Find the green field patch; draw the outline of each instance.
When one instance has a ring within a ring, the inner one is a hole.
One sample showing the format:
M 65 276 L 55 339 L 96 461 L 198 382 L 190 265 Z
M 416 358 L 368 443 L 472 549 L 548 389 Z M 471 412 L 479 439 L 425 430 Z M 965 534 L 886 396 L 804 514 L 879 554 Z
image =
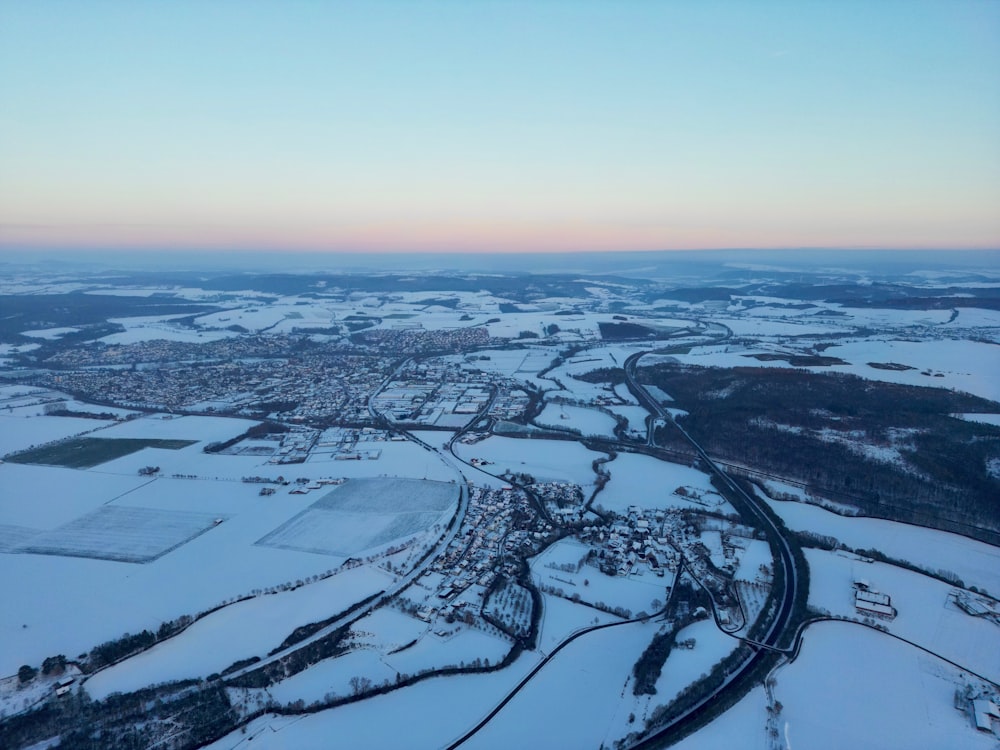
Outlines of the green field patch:
M 198 441 L 173 439 L 127 438 L 98 438 L 82 437 L 51 445 L 20 452 L 9 456 L 4 459 L 14 463 L 35 464 L 73 468 L 89 468 L 136 452 L 146 448 L 156 448 L 177 450 L 191 445 Z

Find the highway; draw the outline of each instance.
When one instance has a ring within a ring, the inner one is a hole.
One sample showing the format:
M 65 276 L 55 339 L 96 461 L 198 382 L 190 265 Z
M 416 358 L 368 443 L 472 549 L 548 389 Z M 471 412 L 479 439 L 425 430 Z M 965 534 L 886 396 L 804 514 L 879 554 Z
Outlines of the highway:
M 681 730 L 686 723 L 694 722 L 701 711 L 734 685 L 743 674 L 753 669 L 759 661 L 768 657 L 770 650 L 778 648 L 790 624 L 800 577 L 790 545 L 770 516 L 761 507 L 756 498 L 750 496 L 721 469 L 707 454 L 698 442 L 688 434 L 636 379 L 637 362 L 648 352 L 638 352 L 627 359 L 623 367 L 628 389 L 654 417 L 653 423 L 657 420 L 672 422 L 693 448 L 709 472 L 713 474 L 731 491 L 730 500 L 741 514 L 750 518 L 766 535 L 778 553 L 774 566 L 782 571 L 783 590 L 780 596 L 779 605 L 760 643 L 766 648 L 755 648 L 752 654 L 735 670 L 728 675 L 719 687 L 692 705 L 670 723 L 633 745 L 632 750 L 660 747 L 667 734 Z M 650 424 L 649 443 L 654 446 L 652 423 Z
M 693 448 L 709 472 L 715 475 L 730 490 L 731 500 L 736 508 L 767 535 L 779 552 L 774 565 L 782 570 L 783 589 L 777 608 L 760 643 L 747 641 L 754 649 L 752 654 L 723 680 L 720 686 L 688 708 L 679 716 L 632 746 L 634 750 L 658 747 L 667 734 L 683 728 L 684 724 L 695 721 L 701 711 L 734 686 L 738 679 L 778 648 L 790 623 L 799 577 L 790 546 L 770 517 L 759 505 L 757 499 L 750 496 L 715 464 L 700 446 L 647 391 L 636 379 L 635 372 L 638 360 L 648 352 L 640 352 L 629 357 L 624 364 L 626 383 L 629 389 L 652 416 L 647 443 L 640 452 L 655 454 L 659 452 L 654 439 L 655 423 L 673 423 Z M 410 572 L 361 610 L 348 613 L 302 642 L 241 670 L 227 679 L 258 669 L 265 664 L 326 635 L 336 629 L 357 619 L 397 594 L 412 582 L 455 536 L 468 505 L 467 483 L 462 475 L 459 505 L 456 521 L 439 540 L 434 551 Z M 574 634 L 544 658 L 481 722 L 451 745 L 457 747 L 481 729 L 564 647 L 577 638 L 602 627 L 586 628 Z M 389 429 L 393 429 L 441 456 L 441 451 L 388 422 L 376 411 L 369 399 L 369 409 L 373 417 Z M 458 430 L 445 446 L 454 459 L 461 461 L 454 453 L 454 441 L 466 430 Z M 405 365 L 405 360 L 376 390 L 372 397 L 382 390 Z M 488 411 L 488 405 L 469 424 L 473 424 Z

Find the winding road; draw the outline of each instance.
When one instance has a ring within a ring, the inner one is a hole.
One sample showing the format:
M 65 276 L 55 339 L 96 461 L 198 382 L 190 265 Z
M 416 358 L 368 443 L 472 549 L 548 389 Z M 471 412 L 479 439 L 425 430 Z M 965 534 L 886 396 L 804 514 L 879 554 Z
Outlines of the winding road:
M 694 449 L 708 471 L 716 476 L 730 492 L 730 500 L 741 514 L 754 520 L 754 525 L 763 531 L 778 554 L 774 564 L 782 570 L 783 589 L 777 609 L 760 644 L 766 648 L 754 647 L 752 654 L 732 672 L 728 674 L 722 684 L 688 708 L 671 722 L 633 745 L 632 750 L 660 747 L 663 740 L 668 734 L 682 730 L 685 724 L 694 722 L 702 710 L 734 686 L 742 675 L 754 669 L 760 661 L 768 657 L 768 651 L 777 650 L 791 623 L 797 589 L 802 581 L 789 542 L 767 512 L 761 507 L 758 501 L 747 493 L 714 463 L 703 449 L 648 392 L 636 379 L 637 362 L 648 352 L 638 352 L 627 359 L 623 367 L 628 389 L 654 417 L 650 430 L 649 442 L 654 445 L 653 434 L 655 420 L 671 422 Z

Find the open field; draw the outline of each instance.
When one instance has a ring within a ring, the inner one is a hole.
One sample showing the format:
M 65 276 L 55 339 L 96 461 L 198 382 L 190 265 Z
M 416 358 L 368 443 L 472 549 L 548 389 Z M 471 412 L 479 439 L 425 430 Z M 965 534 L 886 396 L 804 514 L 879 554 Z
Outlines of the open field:
M 332 512 L 327 510 L 309 509 L 296 516 L 257 542 L 261 546 L 309 552 L 340 557 L 349 557 L 425 530 L 440 516 L 440 512 L 415 512 L 394 514 L 362 513 L 343 511 Z
M 833 537 L 849 547 L 857 549 L 875 549 L 888 557 L 909 562 L 933 571 L 958 576 L 966 586 L 975 586 L 996 597 L 1000 597 L 1000 548 L 955 534 L 903 523 L 874 518 L 842 516 L 817 506 L 801 502 L 772 501 L 771 506 L 791 531 L 806 530 Z
M 639 702 L 631 691 L 632 667 L 660 626 L 653 623 L 635 623 L 610 628 L 581 636 L 553 658 L 509 704 L 466 744 L 470 748 L 525 747 L 583 747 L 610 746 L 625 733 L 620 731 Z
M 997 737 L 976 731 L 967 715 L 953 708 L 954 692 L 962 683 L 957 670 L 905 644 L 877 632 L 847 623 L 820 623 L 807 629 L 799 659 L 778 671 L 775 696 L 784 706 L 778 725 L 789 747 L 805 747 L 814 750 L 840 750 L 848 747 L 949 749 L 956 748 L 995 748 Z
M 313 504 L 315 509 L 375 513 L 393 513 L 427 511 L 441 512 L 449 507 L 457 498 L 457 486 L 450 483 L 413 479 L 387 478 L 354 479 L 334 489 Z
M 340 612 L 389 585 L 392 578 L 383 572 L 367 566 L 344 571 L 294 590 L 256 597 L 219 609 L 193 624 L 180 634 L 95 675 L 87 684 L 87 690 L 94 698 L 103 698 L 112 693 L 132 691 L 153 683 L 204 676 L 223 670 L 238 660 L 256 656 L 263 657 L 300 626 L 318 621 Z
M 549 403 L 535 421 L 538 426 L 575 430 L 581 434 L 587 436 L 593 435 L 614 437 L 613 432 L 616 425 L 614 418 L 597 410 L 562 404 Z
M 369 549 L 374 549 L 423 531 L 431 526 L 457 498 L 457 485 L 420 479 L 354 479 L 328 493 L 308 508 L 259 540 L 257 545 L 337 556 L 352 556 Z
M 641 508 L 665 509 L 674 507 L 694 509 L 703 508 L 724 513 L 733 512 L 732 508 L 714 489 L 707 474 L 685 465 L 663 461 L 643 454 L 621 453 L 612 461 L 604 465 L 604 469 L 610 473 L 611 479 L 595 499 L 595 505 L 623 514 L 632 504 Z M 676 489 L 685 487 L 686 496 L 676 495 Z
M 575 483 L 585 488 L 594 484 L 595 479 L 592 464 L 595 459 L 602 458 L 605 454 L 589 450 L 578 442 L 542 439 L 522 439 L 493 436 L 473 445 L 455 444 L 456 453 L 465 460 L 477 457 L 493 462 L 487 468 L 492 473 L 499 474 L 509 470 L 516 473 L 525 473 L 533 477 L 535 481 L 565 481 Z
M 212 513 L 202 513 L 109 505 L 101 507 L 93 512 L 51 531 L 43 532 L 14 548 L 15 552 L 82 557 L 140 563 L 150 562 L 214 527 L 222 518 Z
M 867 580 L 872 590 L 889 595 L 897 616 L 890 621 L 879 622 L 891 633 L 907 639 L 990 679 L 1000 682 L 1000 627 L 984 618 L 972 617 L 957 607 L 953 599 L 955 587 L 912 571 L 882 563 L 867 563 L 850 554 L 807 549 L 806 554 L 812 582 L 808 604 L 836 615 L 852 618 L 862 617 L 855 611 L 853 582 L 858 579 Z
M 196 440 L 136 438 L 78 438 L 56 444 L 26 451 L 10 456 L 6 460 L 17 463 L 37 464 L 70 468 L 89 468 L 120 457 L 125 456 L 149 447 L 176 450 L 195 444 Z

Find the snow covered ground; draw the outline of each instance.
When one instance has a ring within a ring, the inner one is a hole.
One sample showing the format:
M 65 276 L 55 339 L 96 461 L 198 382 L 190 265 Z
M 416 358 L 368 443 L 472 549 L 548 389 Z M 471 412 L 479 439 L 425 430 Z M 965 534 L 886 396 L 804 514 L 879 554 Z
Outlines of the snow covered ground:
M 907 385 L 946 388 L 962 391 L 995 401 L 1000 400 L 1000 345 L 972 340 L 905 340 L 883 336 L 836 344 L 825 349 L 822 356 L 841 358 L 849 364 L 800 368 L 818 372 L 836 372 L 853 374 L 866 379 Z M 754 346 L 726 344 L 712 347 L 697 347 L 689 353 L 673 355 L 676 360 L 686 364 L 721 367 L 790 367 L 786 361 L 761 361 L 747 355 L 780 351 L 796 351 L 786 346 L 776 349 L 765 344 Z M 889 370 L 872 367 L 869 363 L 894 363 L 914 368 L 906 370 Z M 769 320 L 761 324 L 774 325 Z
M 299 626 L 323 620 L 388 586 L 393 578 L 379 570 L 365 566 L 348 570 L 290 591 L 257 597 L 230 605 L 197 621 L 179 635 L 97 674 L 86 683 L 87 692 L 96 699 L 101 699 L 114 692 L 129 692 L 151 684 L 182 679 L 203 677 L 222 670 L 239 660 L 255 656 L 264 657 Z
M 628 727 L 628 716 L 635 711 L 637 701 L 631 690 L 632 667 L 652 638 L 659 625 L 652 623 L 634 623 L 612 627 L 584 635 L 573 642 L 552 659 L 512 701 L 464 746 L 470 748 L 528 747 L 595 747 L 603 743 L 608 746 L 623 735 L 622 727 Z
M 265 716 L 250 723 L 245 732 L 238 730 L 208 746 L 205 750 L 231 750 L 253 740 L 244 747 L 268 750 L 329 750 L 336 748 L 359 750 L 380 750 L 399 746 L 405 736 L 405 745 L 417 748 L 445 747 L 459 737 L 495 706 L 538 660 L 534 653 L 526 653 L 510 668 L 494 673 L 439 677 L 428 679 L 408 688 L 311 715 L 288 717 Z
M 661 608 L 667 597 L 667 591 L 672 579 L 651 574 L 638 573 L 625 577 L 606 575 L 593 565 L 585 564 L 578 571 L 561 569 L 555 566 L 578 560 L 587 553 L 588 547 L 570 539 L 564 539 L 550 546 L 532 562 L 532 574 L 537 585 L 563 592 L 563 596 L 570 599 L 578 597 L 581 602 L 604 608 L 623 608 L 635 616 L 642 612 L 652 613 Z
M 100 420 L 78 417 L 30 416 L 10 416 L 0 412 L 0 456 L 70 437 L 99 430 L 106 427 L 108 423 Z
M 709 673 L 713 666 L 737 648 L 740 642 L 719 630 L 712 619 L 707 619 L 690 624 L 676 634 L 675 644 L 691 639 L 695 640 L 693 648 L 674 646 L 655 685 L 656 694 L 648 699 L 650 711 L 656 707 L 666 705 L 672 700 L 686 687 L 699 679 L 700 675 Z
M 856 549 L 876 549 L 889 557 L 910 562 L 933 571 L 945 571 L 958 576 L 966 586 L 976 586 L 1000 598 L 1000 548 L 955 534 L 897 522 L 861 517 L 844 517 L 816 506 L 803 503 L 774 501 L 771 506 L 792 530 L 806 530 L 834 537 L 849 547 Z
M 606 408 L 618 415 L 624 417 L 628 420 L 627 430 L 639 432 L 644 438 L 646 434 L 646 419 L 650 413 L 643 407 L 636 405 L 626 404 L 628 405 L 613 405 Z
M 902 568 L 881 563 L 866 563 L 849 554 L 807 549 L 805 553 L 810 569 L 810 605 L 840 616 L 861 618 L 854 608 L 854 580 L 865 579 L 871 589 L 891 596 L 891 605 L 899 614 L 890 621 L 876 620 L 889 631 L 990 679 L 1000 683 L 1000 627 L 986 619 L 971 616 L 957 607 L 953 599 L 955 587 Z
M 517 473 L 527 473 L 537 481 L 562 481 L 575 483 L 586 489 L 593 486 L 596 476 L 591 465 L 595 459 L 605 457 L 604 453 L 592 451 L 573 441 L 510 438 L 493 436 L 472 445 L 458 443 L 455 447 L 456 453 L 466 461 L 472 458 L 482 458 L 493 462 L 488 468 L 492 474 L 500 474 L 507 470 Z
M 59 327 L 53 328 L 34 330 L 22 331 L 20 335 L 48 340 L 55 340 L 69 333 L 77 332 L 81 329 L 72 327 Z
M 764 687 L 758 687 L 753 690 L 738 703 L 712 722 L 673 746 L 678 750 L 705 750 L 711 748 L 739 748 L 743 750 L 776 750 L 775 746 L 769 743 L 766 724 L 766 709 L 767 703 Z M 784 750 L 785 744 L 780 744 L 776 747 Z
M 57 527 L 110 502 L 169 511 L 208 512 L 226 521 L 149 564 L 33 554 L 4 554 L 0 557 L 5 577 L 5 606 L 0 609 L 0 674 L 10 674 L 23 663 L 40 664 L 45 657 L 60 653 L 73 657 L 123 633 L 158 628 L 161 622 L 201 612 L 234 597 L 321 573 L 340 563 L 337 558 L 261 547 L 252 543 L 310 504 L 309 496 L 276 495 L 269 498 L 259 497 L 257 485 L 211 480 L 158 479 L 55 468 L 0 464 L 0 485 L 3 498 L 24 498 L 23 502 L 0 503 L 0 528 L 16 527 L 26 534 Z M 66 612 L 72 612 L 72 627 L 66 627 Z
M 595 436 L 614 437 L 613 432 L 616 422 L 614 418 L 596 409 L 553 403 L 548 403 L 542 412 L 534 421 L 538 426 L 575 430 L 584 436 Z
M 545 655 L 571 634 L 583 628 L 621 620 L 618 617 L 582 604 L 578 604 L 559 596 L 543 593 L 543 611 L 538 642 L 539 651 Z
M 623 513 L 632 505 L 654 509 L 675 507 L 686 508 L 706 508 L 722 512 L 734 512 L 729 504 L 720 497 L 712 486 L 708 475 L 691 467 L 664 461 L 643 454 L 620 453 L 614 461 L 604 464 L 603 468 L 611 473 L 611 479 L 595 498 L 595 504 L 607 510 Z M 690 496 L 683 497 L 674 493 L 680 487 L 686 488 Z
M 456 469 L 440 454 L 429 451 L 410 441 L 399 442 L 383 441 L 379 442 L 358 442 L 354 449 L 360 452 L 379 451 L 377 460 L 337 460 L 329 453 L 311 454 L 306 463 L 297 466 L 289 465 L 278 467 L 286 477 L 299 471 L 302 476 L 312 477 L 316 475 L 353 478 L 390 476 L 410 477 L 441 481 L 450 481 L 457 478 Z M 447 433 L 438 432 L 434 444 L 439 444 L 439 439 Z
M 954 691 L 963 685 L 957 670 L 901 642 L 874 631 L 847 623 L 819 623 L 808 628 L 800 656 L 794 663 L 778 671 L 775 698 L 783 704 L 778 728 L 785 747 L 818 750 L 839 750 L 850 747 L 880 748 L 886 750 L 921 748 L 928 750 L 952 750 L 956 748 L 995 748 L 996 738 L 976 731 L 967 714 L 954 709 Z
M 851 366 L 833 366 L 829 370 L 852 373 L 868 379 L 919 386 L 944 387 L 966 392 L 995 401 L 1000 401 L 1000 345 L 968 340 L 927 340 L 923 341 L 870 339 L 830 347 L 823 352 L 825 356 L 838 357 L 850 362 Z M 886 370 L 869 367 L 868 362 L 885 363 L 891 362 L 915 368 L 910 370 Z

